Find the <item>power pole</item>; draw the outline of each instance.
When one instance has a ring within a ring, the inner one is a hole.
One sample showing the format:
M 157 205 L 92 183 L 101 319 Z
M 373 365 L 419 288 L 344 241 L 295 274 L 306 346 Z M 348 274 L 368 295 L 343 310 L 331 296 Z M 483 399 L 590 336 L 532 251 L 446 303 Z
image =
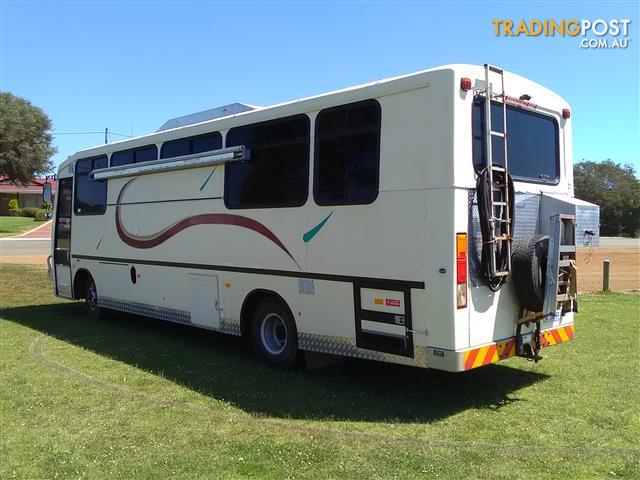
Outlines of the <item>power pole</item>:
M 108 142 L 108 129 L 109 128 L 105 127 L 104 139 L 104 143 L 107 144 Z

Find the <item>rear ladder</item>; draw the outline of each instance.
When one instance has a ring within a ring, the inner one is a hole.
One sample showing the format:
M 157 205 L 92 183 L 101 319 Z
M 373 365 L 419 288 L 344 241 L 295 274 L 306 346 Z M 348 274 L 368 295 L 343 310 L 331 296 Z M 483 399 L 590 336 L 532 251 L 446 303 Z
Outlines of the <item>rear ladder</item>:
M 511 235 L 512 229 L 511 208 L 509 196 L 507 145 L 507 130 L 504 73 L 503 69 L 491 65 L 485 64 L 485 128 L 486 164 L 491 186 L 491 202 L 490 241 L 492 245 L 490 259 L 490 273 L 492 277 L 508 276 L 511 271 Z M 493 130 L 491 114 L 491 104 L 493 100 L 502 103 L 502 132 Z M 493 161 L 493 141 L 495 137 L 502 138 L 503 167 L 498 165 Z M 500 76 L 501 93 L 494 93 L 490 77 L 491 72 Z M 506 269 L 500 269 L 497 259 L 503 249 L 507 250 L 507 262 Z M 494 172 L 503 172 L 504 183 L 499 182 L 494 179 Z
M 545 284 L 543 313 L 548 316 L 559 316 L 575 310 L 576 293 L 577 289 L 575 230 L 575 219 L 574 215 L 559 214 L 550 217 L 549 236 L 549 245 Z

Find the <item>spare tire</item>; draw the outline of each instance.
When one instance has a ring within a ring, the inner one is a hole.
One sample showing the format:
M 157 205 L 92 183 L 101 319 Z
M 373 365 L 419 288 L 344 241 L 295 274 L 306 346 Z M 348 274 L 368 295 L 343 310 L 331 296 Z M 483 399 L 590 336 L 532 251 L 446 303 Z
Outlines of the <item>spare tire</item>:
M 539 312 L 543 309 L 549 237 L 545 235 L 533 235 L 514 241 L 512 245 L 512 281 L 522 308 L 535 312 Z

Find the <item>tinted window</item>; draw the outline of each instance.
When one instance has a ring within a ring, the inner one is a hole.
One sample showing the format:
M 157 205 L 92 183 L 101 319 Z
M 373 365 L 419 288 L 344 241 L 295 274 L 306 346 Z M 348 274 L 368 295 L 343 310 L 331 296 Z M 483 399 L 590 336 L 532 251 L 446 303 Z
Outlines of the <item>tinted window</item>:
M 76 215 L 91 215 L 102 214 L 106 211 L 107 191 L 107 180 L 95 180 L 91 179 L 89 174 L 93 170 L 107 167 L 107 158 L 104 154 L 103 156 L 84 159 L 76 161 L 75 174 L 75 198 L 74 207 Z
M 161 158 L 167 158 L 198 153 L 214 150 L 222 148 L 222 138 L 220 132 L 213 132 L 215 133 L 192 137 L 179 139 L 166 142 L 162 145 L 161 154 Z
M 139 163 L 158 159 L 157 147 L 155 145 L 143 148 L 134 150 L 134 163 Z
M 263 123 L 231 129 L 227 135 L 226 147 L 244 145 L 251 148 L 251 159 L 246 162 L 233 162 L 225 165 L 225 203 L 228 208 L 254 208 L 300 206 L 306 202 L 308 189 L 310 126 L 308 117 L 304 114 Z
M 125 165 L 128 164 L 144 162 L 158 159 L 157 148 L 154 144 L 148 146 L 142 147 L 135 149 L 117 152 L 114 152 L 111 156 L 111 166 Z
M 111 166 L 116 166 L 130 164 L 134 163 L 134 152 L 130 150 L 131 151 L 116 152 L 111 155 Z
M 167 158 L 180 156 L 187 155 L 191 153 L 191 143 L 189 139 L 180 139 L 166 142 L 162 145 L 161 152 L 161 158 Z
M 534 112 L 508 105 L 506 114 L 507 122 L 507 148 L 509 171 L 512 176 L 523 180 L 548 183 L 557 183 L 559 176 L 559 162 L 558 129 L 556 121 L 551 117 Z M 486 158 L 484 134 L 484 97 L 477 97 L 474 102 L 472 116 L 473 158 L 475 168 L 480 171 L 486 164 Z M 492 141 L 493 162 L 500 165 L 504 165 L 504 138 L 493 136 Z M 503 119 L 502 104 L 496 103 L 491 105 L 492 127 L 495 131 L 503 131 Z
M 59 192 L 58 209 L 56 213 L 58 218 L 71 218 L 72 200 L 71 178 L 66 178 L 64 179 L 60 179 L 59 186 Z
M 319 113 L 316 120 L 314 197 L 318 205 L 364 204 L 373 202 L 378 195 L 379 175 L 379 156 L 381 110 L 377 101 L 372 100 L 323 110 Z

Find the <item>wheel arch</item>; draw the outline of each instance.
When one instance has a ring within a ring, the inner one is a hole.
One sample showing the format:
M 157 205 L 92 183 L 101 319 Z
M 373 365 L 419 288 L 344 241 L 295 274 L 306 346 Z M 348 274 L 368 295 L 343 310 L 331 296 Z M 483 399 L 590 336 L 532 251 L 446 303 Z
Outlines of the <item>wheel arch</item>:
M 278 302 L 284 308 L 289 312 L 297 329 L 297 321 L 290 307 L 281 295 L 274 291 L 267 289 L 259 288 L 253 290 L 246 295 L 241 308 L 240 321 L 241 337 L 248 338 L 250 334 L 250 327 L 253 314 L 258 305 L 266 298 L 272 298 Z
M 88 279 L 93 277 L 92 276 L 87 268 L 79 268 L 76 272 L 73 278 L 73 299 L 84 299 L 86 295 L 86 291 Z

